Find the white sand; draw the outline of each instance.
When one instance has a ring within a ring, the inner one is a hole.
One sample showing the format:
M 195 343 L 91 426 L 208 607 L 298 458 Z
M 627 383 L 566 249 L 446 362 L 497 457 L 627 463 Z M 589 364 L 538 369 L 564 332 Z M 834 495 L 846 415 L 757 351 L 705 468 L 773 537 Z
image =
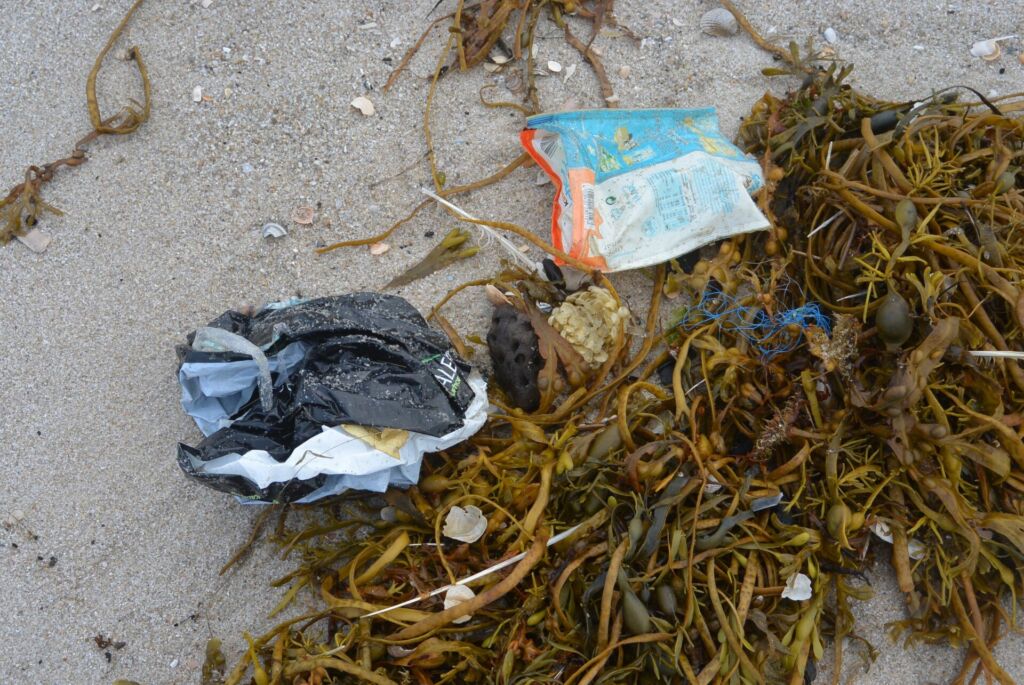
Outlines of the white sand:
M 153 118 L 134 136 L 95 143 L 84 168 L 60 173 L 44 196 L 67 213 L 43 221 L 55 240 L 46 255 L 34 255 L 17 243 L 0 250 L 0 404 L 5 414 L 1 425 L 0 520 L 20 509 L 25 517 L 14 529 L 0 529 L 0 585 L 5 615 L 0 625 L 0 682 L 105 683 L 124 677 L 151 684 L 194 683 L 206 638 L 222 636 L 231 660 L 241 652 L 241 630 L 259 631 L 275 598 L 265 584 L 290 568 L 263 548 L 225 579 L 216 571 L 248 533 L 255 511 L 185 480 L 174 461 L 175 442 L 199 436 L 178 405 L 173 346 L 189 331 L 230 307 L 301 294 L 322 295 L 379 287 L 434 243 L 424 233 L 452 228 L 453 220 L 432 208 L 394 237 L 391 251 L 378 259 L 359 249 L 319 257 L 311 250 L 318 241 L 367 236 L 408 211 L 429 179 L 423 164 L 392 182 L 370 185 L 411 165 L 424 151 L 421 130 L 426 84 L 443 33 L 436 34 L 391 94 L 379 93 L 390 67 L 416 37 L 434 0 L 251 2 L 165 0 L 144 5 L 121 45 L 139 45 L 153 80 Z M 1008 94 L 1024 83 L 1017 42 L 999 62 L 986 63 L 967 54 L 973 40 L 1024 31 L 1019 2 L 872 1 L 851 3 L 770 0 L 746 5 L 755 24 L 799 40 L 834 26 L 841 56 L 857 64 L 854 81 L 873 95 L 909 100 L 954 83 Z M 0 60 L 0 186 L 17 183 L 25 166 L 62 157 L 89 127 L 83 88 L 92 59 L 129 0 L 70 0 L 66 2 L 4 2 Z M 768 82 L 758 71 L 772 62 L 744 36 L 715 40 L 697 32 L 697 18 L 712 2 L 619 0 L 618 17 L 648 40 L 642 49 L 627 39 L 597 38 L 624 107 L 717 105 L 727 134 L 765 89 L 783 93 L 786 81 Z M 434 125 L 440 164 L 453 184 L 490 174 L 518 153 L 519 114 L 485 109 L 476 98 L 488 75 L 480 71 L 443 80 Z M 861 683 L 906 684 L 948 680 L 957 669 L 958 654 L 934 648 L 905 652 L 889 644 L 880 627 L 903 612 L 889 576 L 881 568 L 871 576 L 884 591 L 859 614 L 882 656 Z M 533 170 L 525 170 L 500 185 L 459 200 L 475 215 L 518 221 L 546 235 L 551 186 L 535 187 Z M 454 284 L 493 271 L 494 250 L 399 292 L 423 309 Z M 581 106 L 597 106 L 595 81 L 583 64 L 566 84 L 554 76 L 541 81 L 541 100 L 552 109 L 574 96 Z M 268 219 L 287 220 L 294 206 L 320 203 L 333 226 L 291 227 L 291 236 L 269 244 L 256 228 Z M 101 80 L 101 96 L 108 112 L 138 90 L 130 67 L 113 59 Z M 540 56 L 567 65 L 581 62 L 550 23 L 539 34 Z M 469 296 L 450 312 L 462 330 L 482 332 L 484 305 Z M 1009 674 L 1024 682 L 1024 641 L 1017 636 L 1003 642 L 998 652 Z M 348 106 L 369 84 L 377 115 L 367 119 Z M 97 633 L 128 643 L 108 660 L 92 639 Z M 642 303 L 642 278 L 624 274 L 616 282 L 636 286 L 634 302 Z M 214 99 L 197 104 L 191 100 L 195 85 Z

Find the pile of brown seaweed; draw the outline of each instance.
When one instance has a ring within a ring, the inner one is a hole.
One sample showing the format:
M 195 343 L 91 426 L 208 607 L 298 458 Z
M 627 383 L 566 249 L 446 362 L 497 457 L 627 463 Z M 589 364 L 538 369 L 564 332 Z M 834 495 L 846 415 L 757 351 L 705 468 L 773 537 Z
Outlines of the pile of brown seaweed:
M 514 410 L 495 388 L 496 412 L 474 439 L 426 459 L 419 487 L 388 493 L 382 502 L 350 499 L 288 514 L 282 508 L 275 538 L 300 562 L 274 585 L 289 587 L 279 610 L 310 589 L 319 597 L 319 610 L 294 617 L 249 640 L 250 649 L 225 680 L 234 685 L 251 670 L 254 683 L 565 683 L 802 683 L 811 681 L 828 642 L 833 645 L 835 683 L 851 650 L 867 662 L 875 650 L 856 634 L 851 602 L 871 595 L 864 576 L 876 562 L 891 563 L 906 601 L 906 618 L 893 627 L 894 634 L 968 648 L 957 682 L 1013 682 L 992 657 L 992 648 L 1012 625 L 1024 574 L 1024 271 L 1024 201 L 1017 181 L 1024 147 L 1021 97 L 964 104 L 942 93 L 909 104 L 875 101 L 844 84 L 849 69 L 767 45 L 806 80 L 784 99 L 765 95 L 742 125 L 738 142 L 763 162 L 767 184 L 757 199 L 773 228 L 763 233 L 729 239 L 687 268 L 675 261 L 656 269 L 646 325 L 633 330 L 621 316 L 604 338 L 602 356 L 587 361 L 541 312 L 566 300 L 566 289 L 517 268 L 457 288 L 433 312 L 464 288 L 493 285 L 495 297 L 531 323 L 542 362 L 537 411 Z M 595 296 L 614 312 L 622 304 L 607 277 L 591 274 Z M 214 683 L 219 652 L 214 645 L 206 677 Z M 467 63 L 484 48 L 463 48 L 457 54 Z M 672 305 L 671 325 L 662 327 L 662 303 Z M 495 228 L 529 232 L 500 222 L 477 221 Z M 816 316 L 792 317 L 792 311 L 811 306 Z

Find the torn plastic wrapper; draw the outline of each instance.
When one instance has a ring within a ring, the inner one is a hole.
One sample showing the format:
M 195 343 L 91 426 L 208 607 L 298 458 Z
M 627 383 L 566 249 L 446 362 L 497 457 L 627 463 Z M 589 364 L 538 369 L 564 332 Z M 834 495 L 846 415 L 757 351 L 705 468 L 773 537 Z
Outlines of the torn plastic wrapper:
M 309 502 L 351 489 L 383 492 L 390 486 L 408 486 L 417 482 L 423 452 L 442 450 L 466 439 L 485 423 L 487 407 L 486 385 L 481 376 L 455 354 L 444 334 L 429 327 L 417 311 L 402 298 L 372 293 L 355 294 L 268 306 L 252 316 L 229 311 L 189 338 L 189 345 L 179 349 L 182 405 L 208 437 L 195 447 L 179 444 L 178 464 L 189 475 L 214 488 L 246 500 L 270 502 Z M 262 355 L 270 372 L 273 396 L 268 409 L 262 405 L 259 391 Z M 228 332 L 211 335 L 210 327 Z M 226 349 L 249 349 L 248 355 Z
M 769 224 L 749 196 L 763 184 L 760 165 L 722 136 L 714 108 L 697 109 L 587 110 L 531 116 L 521 136 L 522 145 L 551 178 L 557 190 L 552 213 L 552 245 L 595 268 L 610 272 L 658 264 L 728 236 L 767 228 Z

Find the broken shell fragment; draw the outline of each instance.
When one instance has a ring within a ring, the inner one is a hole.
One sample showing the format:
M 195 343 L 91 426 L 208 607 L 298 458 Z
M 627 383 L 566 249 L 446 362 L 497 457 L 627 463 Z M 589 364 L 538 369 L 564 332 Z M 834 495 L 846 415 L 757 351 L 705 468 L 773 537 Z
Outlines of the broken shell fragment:
M 471 505 L 465 507 L 453 506 L 446 517 L 442 532 L 445 537 L 467 543 L 474 543 L 482 537 L 487 528 L 488 523 L 486 518 L 478 507 Z
M 378 242 L 370 245 L 369 248 L 370 253 L 374 256 L 378 256 L 382 255 L 387 252 L 390 248 L 389 244 L 382 242 Z
M 281 238 L 288 235 L 287 229 L 283 226 L 274 222 L 268 222 L 262 226 L 262 234 L 263 238 L 272 239 Z
M 445 595 L 444 602 L 444 609 L 447 610 L 473 598 L 477 595 L 472 590 L 464 585 L 454 585 L 448 589 Z M 460 624 L 467 622 L 472 618 L 472 614 L 468 614 L 453 620 L 452 623 Z
M 53 239 L 51 235 L 39 229 L 33 228 L 23 235 L 17 235 L 18 240 L 32 251 L 36 253 L 44 253 Z
M 797 601 L 803 601 L 811 598 L 812 594 L 812 586 L 810 578 L 806 575 L 802 573 L 796 573 L 787 580 L 785 587 L 781 594 L 781 598 Z
M 738 24 L 736 19 L 730 11 L 722 7 L 718 7 L 707 12 L 701 17 L 699 24 L 702 32 L 708 35 L 720 37 L 726 37 L 735 35 L 738 30 Z
M 192 91 L 192 101 L 196 103 L 201 102 L 203 98 L 202 87 L 200 86 L 195 86 Z
M 359 96 L 352 100 L 350 105 L 360 111 L 365 116 L 373 116 L 375 113 L 375 108 L 372 102 L 367 98 L 363 96 Z
M 970 49 L 970 55 L 981 58 L 987 61 L 993 61 L 999 58 L 1002 52 L 1002 47 L 998 44 L 1002 41 L 1016 38 L 1016 35 L 1008 35 L 975 42 Z
M 291 216 L 293 222 L 300 225 L 309 225 L 314 222 L 315 210 L 309 206 L 299 206 L 294 209 Z

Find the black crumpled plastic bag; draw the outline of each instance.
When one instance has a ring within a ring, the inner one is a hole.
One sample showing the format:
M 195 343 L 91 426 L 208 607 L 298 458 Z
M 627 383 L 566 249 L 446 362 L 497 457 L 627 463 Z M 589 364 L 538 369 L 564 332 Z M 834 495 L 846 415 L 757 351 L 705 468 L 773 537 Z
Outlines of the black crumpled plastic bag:
M 282 383 L 275 373 L 272 410 L 264 412 L 257 393 L 231 418 L 234 423 L 211 434 L 194 447 L 179 442 L 178 463 L 186 474 L 215 489 L 247 499 L 271 502 L 292 502 L 323 486 L 326 476 L 272 484 L 262 489 L 245 477 L 198 472 L 195 463 L 252 450 L 263 450 L 282 463 L 296 447 L 320 432 L 323 426 L 354 424 L 375 428 L 396 428 L 438 437 L 458 429 L 475 394 L 465 379 L 472 368 L 457 356 L 445 334 L 429 327 L 417 310 L 401 297 L 368 292 L 309 300 L 279 309 L 264 309 L 251 316 L 229 310 L 208 325 L 244 336 L 271 357 L 290 343 L 301 342 L 309 346 L 299 366 Z M 195 332 L 178 348 L 179 362 L 215 363 L 246 358 L 234 352 L 214 353 L 191 350 Z

